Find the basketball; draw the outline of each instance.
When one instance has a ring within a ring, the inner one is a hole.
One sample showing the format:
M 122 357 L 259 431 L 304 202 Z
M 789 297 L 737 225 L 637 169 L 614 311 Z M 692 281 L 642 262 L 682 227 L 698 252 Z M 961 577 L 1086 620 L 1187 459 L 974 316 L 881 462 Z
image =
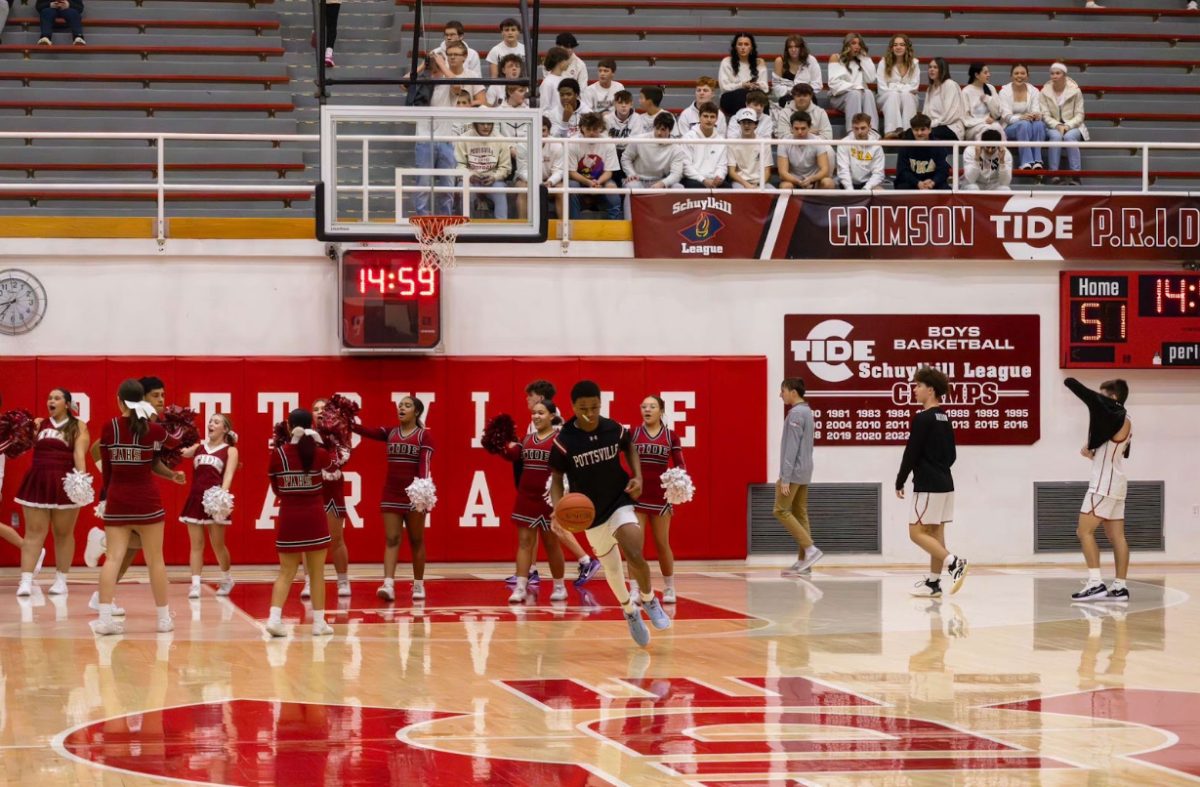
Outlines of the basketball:
M 563 528 L 571 532 L 581 532 L 587 529 L 593 522 L 595 515 L 595 508 L 589 498 L 579 493 L 568 493 L 562 497 L 556 506 L 554 515 Z

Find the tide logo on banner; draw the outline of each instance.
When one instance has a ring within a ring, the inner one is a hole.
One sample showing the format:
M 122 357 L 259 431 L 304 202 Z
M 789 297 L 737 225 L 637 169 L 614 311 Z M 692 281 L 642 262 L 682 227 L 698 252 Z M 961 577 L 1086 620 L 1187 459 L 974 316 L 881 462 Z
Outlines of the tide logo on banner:
M 1070 240 L 1074 239 L 1073 220 L 1070 215 L 1053 213 L 1060 202 L 1061 196 L 1014 196 L 1007 201 L 1002 212 L 990 217 L 995 227 L 997 239 L 1001 241 L 1006 252 L 1013 260 L 1063 260 L 1063 255 L 1052 243 L 1056 240 Z
M 814 375 L 826 382 L 839 383 L 849 379 L 854 375 L 847 362 L 875 361 L 875 340 L 849 340 L 854 327 L 851 323 L 838 319 L 830 319 L 817 324 L 810 331 L 805 339 L 791 341 L 790 348 L 795 362 L 806 363 Z

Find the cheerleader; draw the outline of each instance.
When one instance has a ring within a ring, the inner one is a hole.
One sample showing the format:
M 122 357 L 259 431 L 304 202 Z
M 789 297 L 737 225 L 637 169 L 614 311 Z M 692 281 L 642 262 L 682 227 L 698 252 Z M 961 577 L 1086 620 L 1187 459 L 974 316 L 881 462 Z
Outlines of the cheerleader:
M 48 592 L 53 595 L 68 594 L 67 578 L 75 548 L 74 529 L 81 504 L 73 501 L 67 492 L 64 481 L 73 470 L 85 474 L 88 445 L 87 425 L 73 415 L 71 393 L 65 389 L 57 388 L 50 391 L 47 403 L 49 420 L 36 419 L 38 430 L 34 445 L 32 464 L 25 476 L 14 499 L 23 509 L 27 532 L 21 546 L 21 574 L 16 596 L 31 596 L 33 579 L 47 532 L 52 530 L 55 544 L 56 576 Z
M 194 468 L 192 485 L 179 520 L 187 524 L 190 542 L 189 564 L 191 571 L 191 582 L 188 599 L 199 599 L 201 595 L 201 575 L 204 558 L 204 536 L 207 528 L 210 542 L 222 573 L 217 596 L 229 596 L 235 583 L 231 575 L 231 558 L 225 539 L 225 528 L 230 524 L 227 513 L 222 519 L 208 513 L 204 504 L 205 492 L 216 487 L 229 492 L 238 464 L 237 437 L 228 414 L 216 413 L 208 420 L 206 440 L 182 450 L 182 457 L 192 459 Z
M 686 470 L 679 438 L 662 421 L 665 404 L 660 397 L 651 394 L 639 406 L 644 422 L 633 430 L 632 437 L 633 446 L 640 459 L 644 481 L 642 494 L 635 502 L 635 513 L 644 535 L 648 521 L 652 527 L 661 572 L 664 579 L 663 603 L 676 603 L 674 580 L 674 560 L 669 541 L 669 530 L 673 512 L 672 506 L 666 501 L 661 478 L 669 465 Z M 639 598 L 636 580 L 631 580 L 631 598 Z
M 347 511 L 344 493 L 344 479 L 340 468 L 349 460 L 349 451 L 343 448 L 344 456 L 334 452 L 331 446 L 325 446 L 331 455 L 331 459 L 336 468 L 325 472 L 323 477 L 322 496 L 331 538 L 329 551 L 333 561 L 337 577 L 337 596 L 348 598 L 351 594 L 351 587 L 348 575 L 348 550 L 344 540 L 344 525 Z M 319 422 L 328 400 L 321 397 L 312 404 L 312 414 L 315 422 Z M 306 575 L 300 598 L 309 598 L 311 594 L 310 582 Z
M 104 486 L 107 492 L 102 518 L 105 523 L 106 560 L 100 572 L 99 617 L 92 630 L 98 635 L 122 634 L 125 626 L 113 617 L 113 601 L 119 571 L 129 549 L 132 536 L 138 535 L 148 569 L 157 615 L 157 632 L 162 633 L 173 631 L 174 627 L 167 601 L 168 581 L 163 555 L 163 537 L 165 514 L 157 486 L 153 480 L 152 464 L 159 448 L 172 446 L 164 427 L 153 420 L 156 416 L 155 408 L 144 400 L 144 388 L 138 380 L 127 379 L 118 387 L 117 396 L 120 415 L 107 423 L 102 430 L 99 443 L 103 466 Z
M 412 553 L 413 577 L 412 600 L 417 601 L 426 598 L 423 580 L 425 562 L 424 534 L 426 511 L 415 511 L 406 489 L 416 478 L 429 478 L 434 447 L 432 437 L 421 421 L 425 406 L 417 397 L 405 396 L 397 405 L 398 426 L 388 429 L 381 427 L 368 428 L 356 423 L 351 429 L 362 437 L 387 443 L 388 470 L 381 505 L 385 529 L 384 580 L 377 592 L 378 597 L 389 602 L 395 600 L 394 579 L 402 529 L 406 530 Z
M 518 549 L 516 559 L 516 586 L 509 598 L 509 603 L 521 603 L 526 600 L 530 568 L 535 559 L 539 533 L 546 550 L 554 582 L 551 601 L 561 601 L 567 598 L 564 580 L 564 557 L 559 539 L 551 534 L 552 510 L 546 498 L 550 469 L 548 463 L 557 427 L 562 421 L 554 402 L 542 399 L 531 408 L 534 431 L 526 435 L 520 443 L 510 443 L 505 456 L 512 461 L 520 460 L 521 468 L 512 520 L 518 531 Z
M 286 636 L 287 632 L 282 622 L 282 609 L 302 558 L 310 576 L 316 576 L 318 581 L 312 584 L 313 636 L 333 635 L 333 630 L 324 617 L 325 599 L 324 564 L 330 539 L 322 498 L 322 472 L 332 466 L 329 453 L 319 444 L 320 435 L 312 429 L 313 419 L 311 413 L 300 408 L 290 411 L 288 423 L 292 436 L 288 444 L 272 447 L 269 466 L 270 484 L 280 502 L 276 546 L 279 555 L 280 571 L 273 585 L 267 632 L 276 637 Z
M 24 539 L 15 528 L 0 522 L 0 538 L 20 551 L 23 547 Z M 5 469 L 6 457 L 4 453 L 0 451 L 0 492 L 2 492 Z M 33 572 L 35 576 L 40 572 L 45 555 L 45 549 L 42 548 Z M 0 404 L 2 404 L 2 396 L 0 396 Z M 16 524 L 16 518 L 14 514 L 14 524 Z M 0 494 L 0 500 L 2 500 L 2 494 Z

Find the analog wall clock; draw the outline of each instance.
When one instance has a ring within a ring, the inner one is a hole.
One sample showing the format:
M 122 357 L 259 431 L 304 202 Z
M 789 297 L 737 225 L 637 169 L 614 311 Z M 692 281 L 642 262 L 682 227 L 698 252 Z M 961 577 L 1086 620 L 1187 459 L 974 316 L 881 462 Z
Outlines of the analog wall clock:
M 17 269 L 0 270 L 0 334 L 16 336 L 27 333 L 36 327 L 44 318 L 47 306 L 47 295 L 44 287 L 36 277 L 25 271 Z

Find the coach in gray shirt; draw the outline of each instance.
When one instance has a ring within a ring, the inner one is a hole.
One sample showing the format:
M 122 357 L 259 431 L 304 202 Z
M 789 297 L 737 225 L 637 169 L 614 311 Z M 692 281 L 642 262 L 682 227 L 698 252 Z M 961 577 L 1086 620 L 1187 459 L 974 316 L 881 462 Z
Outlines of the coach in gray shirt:
M 811 573 L 811 566 L 823 556 L 823 552 L 813 544 L 807 510 L 808 489 L 813 473 L 814 422 L 811 408 L 804 398 L 805 384 L 801 377 L 785 378 L 781 384 L 780 397 L 790 408 L 786 417 L 781 438 L 780 475 L 777 485 L 773 515 L 789 532 L 798 545 L 798 560 L 783 571 L 783 576 L 797 576 Z

